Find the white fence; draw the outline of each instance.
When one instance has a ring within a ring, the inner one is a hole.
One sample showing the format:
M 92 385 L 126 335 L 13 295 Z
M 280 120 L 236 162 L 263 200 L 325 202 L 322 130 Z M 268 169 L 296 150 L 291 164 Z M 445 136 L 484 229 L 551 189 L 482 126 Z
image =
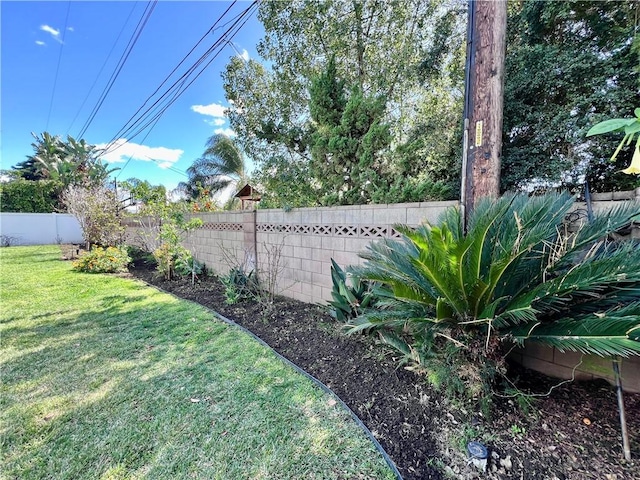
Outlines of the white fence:
M 3 245 L 41 245 L 61 243 L 83 243 L 82 231 L 76 218 L 68 214 L 44 213 L 18 213 L 0 212 L 0 240 Z

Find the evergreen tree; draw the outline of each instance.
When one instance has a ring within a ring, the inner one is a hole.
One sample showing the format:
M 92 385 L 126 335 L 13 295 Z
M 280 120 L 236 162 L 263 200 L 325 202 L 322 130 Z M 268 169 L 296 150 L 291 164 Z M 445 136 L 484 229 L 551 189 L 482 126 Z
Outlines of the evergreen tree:
M 358 86 L 352 87 L 348 100 L 345 93 L 345 81 L 337 77 L 334 59 L 329 61 L 326 71 L 311 81 L 309 108 L 313 122 L 311 170 L 317 183 L 321 185 L 321 203 L 326 205 L 337 204 L 354 204 L 371 203 L 388 184 L 385 164 L 381 154 L 390 144 L 390 127 L 383 122 L 386 106 L 384 97 L 366 97 Z

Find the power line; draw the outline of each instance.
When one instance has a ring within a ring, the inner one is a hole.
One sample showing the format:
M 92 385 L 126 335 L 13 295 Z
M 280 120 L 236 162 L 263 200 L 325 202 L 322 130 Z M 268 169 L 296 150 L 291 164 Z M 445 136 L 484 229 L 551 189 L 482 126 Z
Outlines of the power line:
M 128 140 L 134 138 L 162 115 L 177 99 L 203 72 L 218 55 L 221 51 L 220 47 L 230 40 L 225 37 L 233 38 L 250 17 L 249 13 L 255 8 L 258 2 L 254 1 L 249 7 L 226 24 L 233 23 L 195 63 L 177 80 L 148 108 L 142 114 L 138 115 L 142 106 L 113 137 L 107 145 L 113 145 L 114 141 L 125 136 L 129 136 Z M 213 56 L 186 86 L 183 86 L 187 79 L 218 49 Z M 113 151 L 122 145 L 114 145 L 112 149 L 107 146 L 105 152 Z M 144 102 L 143 107 L 148 102 L 159 89 L 159 88 Z M 139 129 L 132 135 L 127 135 L 135 128 Z M 173 97 L 168 101 L 167 97 L 173 93 Z M 138 128 L 143 122 L 147 122 L 142 127 Z M 184 62 L 187 57 L 184 57 L 180 64 Z M 224 14 L 215 22 L 218 23 Z M 168 76 L 162 83 L 166 83 Z M 215 25 L 207 34 L 214 29 Z M 246 19 L 240 23 L 244 17 Z
M 134 2 L 132 7 L 122 27 L 107 56 L 93 82 L 87 94 L 81 104 L 72 121 L 65 134 L 66 135 L 70 131 L 92 92 L 98 81 L 111 56 L 123 33 L 137 5 L 138 4 Z
M 129 156 L 129 157 L 115 178 L 117 181 L 117 179 L 128 165 L 134 156 L 133 154 Z M 157 124 L 159 120 L 159 117 L 151 128 L 150 128 L 141 141 L 142 145 L 146 139 Z M 169 169 L 170 169 L 176 173 L 178 173 L 187 176 L 186 172 L 184 172 L 170 165 Z M 155 160 L 148 157 L 151 160 Z
M 232 44 L 231 40 L 246 23 L 250 19 L 256 8 L 258 0 L 256 0 L 244 11 L 218 28 L 222 28 L 227 25 L 232 24 L 196 62 L 179 78 L 148 108 L 142 114 L 137 116 L 143 108 L 179 68 L 203 40 L 212 32 L 216 30 L 216 26 L 229 11 L 233 4 L 219 17 L 213 25 L 170 73 L 129 120 L 125 124 L 108 143 L 106 148 L 100 153 L 103 155 L 113 152 L 151 126 L 141 141 L 143 143 L 169 107 L 175 102 L 218 56 L 226 44 Z M 122 144 L 115 145 L 115 141 L 136 128 L 139 128 Z M 170 165 L 167 169 L 184 176 L 189 177 L 185 172 Z M 116 177 L 117 179 L 129 164 L 134 155 L 131 155 L 127 160 Z M 188 84 L 189 76 L 204 64 Z M 160 164 L 160 160 L 147 157 L 153 161 Z M 213 55 L 205 64 L 205 62 L 213 53 Z
M 82 138 L 93 121 L 123 68 L 140 36 L 146 25 L 157 3 L 157 0 L 148 2 L 134 32 L 131 37 L 127 46 L 121 57 L 104 90 L 86 122 L 85 122 L 77 138 Z
M 68 2 L 63 31 L 62 40 L 60 47 L 56 69 L 54 80 L 53 88 L 51 96 L 46 125 L 45 131 L 48 131 L 49 123 L 56 91 L 58 77 L 62 54 L 65 42 L 67 28 L 70 9 L 71 1 L 69 0 Z
M 157 94 L 160 89 L 171 77 L 176 71 L 211 32 L 215 30 L 216 26 L 235 4 L 236 2 L 235 0 L 218 18 L 211 27 L 198 41 L 182 59 L 178 64 L 165 78 L 162 82 L 155 90 L 151 95 L 149 95 L 142 105 L 138 109 L 129 119 L 125 124 L 125 128 L 129 124 L 142 109 L 153 96 Z M 116 139 L 119 135 L 119 133 L 114 136 Z

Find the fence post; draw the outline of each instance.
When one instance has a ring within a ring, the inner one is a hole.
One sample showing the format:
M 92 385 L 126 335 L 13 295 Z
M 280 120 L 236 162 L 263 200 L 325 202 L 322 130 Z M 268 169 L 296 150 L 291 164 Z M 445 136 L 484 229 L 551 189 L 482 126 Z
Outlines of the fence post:
M 244 250 L 248 258 L 248 266 L 252 268 L 257 276 L 258 265 L 257 244 L 257 234 L 256 230 L 257 216 L 257 210 L 254 209 L 250 211 L 243 211 L 243 223 Z

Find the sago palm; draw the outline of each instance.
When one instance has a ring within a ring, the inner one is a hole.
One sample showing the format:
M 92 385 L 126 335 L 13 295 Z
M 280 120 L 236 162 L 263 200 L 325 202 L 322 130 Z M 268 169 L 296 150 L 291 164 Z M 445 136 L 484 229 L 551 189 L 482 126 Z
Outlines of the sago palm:
M 575 205 L 573 198 L 566 194 L 549 194 L 544 196 L 509 195 L 497 200 L 487 199 L 481 201 L 470 216 L 466 235 L 459 209 L 447 210 L 435 225 L 426 224 L 414 230 L 406 227 L 397 227 L 403 238 L 373 243 L 362 256 L 367 260 L 363 266 L 351 269 L 351 273 L 360 278 L 377 282 L 382 299 L 377 310 L 372 310 L 352 321 L 351 330 L 379 329 L 386 340 L 419 362 L 420 354 L 432 347 L 432 339 L 442 336 L 462 346 L 471 331 L 483 339 L 484 347 L 496 346 L 496 338 L 512 338 L 521 343 L 530 340 L 565 349 L 601 355 L 640 355 L 640 247 L 636 241 L 607 241 L 608 235 L 640 219 L 640 203 L 624 202 L 589 222 L 582 223 L 575 232 L 567 231 L 565 218 Z

